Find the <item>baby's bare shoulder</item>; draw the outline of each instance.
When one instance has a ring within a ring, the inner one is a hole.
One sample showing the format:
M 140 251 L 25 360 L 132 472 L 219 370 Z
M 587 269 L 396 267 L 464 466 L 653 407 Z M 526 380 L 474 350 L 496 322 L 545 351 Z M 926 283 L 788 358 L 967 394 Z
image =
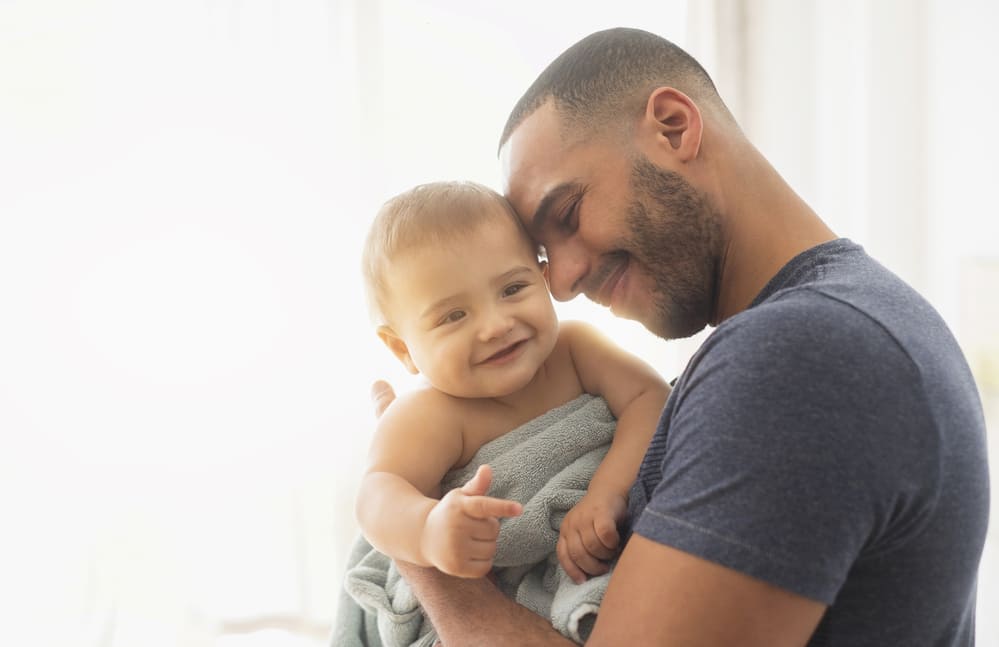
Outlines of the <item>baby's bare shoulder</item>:
M 410 427 L 414 422 L 421 425 L 428 424 L 439 427 L 443 424 L 448 426 L 459 423 L 464 409 L 461 400 L 448 395 L 430 386 L 421 386 L 399 395 L 388 407 L 381 418 L 393 422 L 397 419 L 405 420 Z
M 464 445 L 462 417 L 445 395 L 430 389 L 421 388 L 401 394 L 387 407 L 378 421 L 369 452 L 369 470 L 390 472 L 403 475 L 424 491 L 430 482 L 436 483 L 440 477 L 460 459 Z

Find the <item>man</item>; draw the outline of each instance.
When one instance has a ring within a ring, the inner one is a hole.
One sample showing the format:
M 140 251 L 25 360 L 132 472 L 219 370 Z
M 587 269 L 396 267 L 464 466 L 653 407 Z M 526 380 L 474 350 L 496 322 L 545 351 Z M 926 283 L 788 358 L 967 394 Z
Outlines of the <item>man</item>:
M 746 139 L 702 68 L 679 47 L 644 31 L 617 29 L 593 34 L 567 50 L 544 71 L 514 108 L 500 143 L 506 195 L 549 259 L 551 291 L 562 301 L 582 293 L 666 339 L 687 336 L 709 325 L 717 326 L 678 379 L 630 497 L 630 536 L 615 568 L 588 646 L 973 645 L 976 575 L 987 525 L 988 479 L 982 410 L 971 374 L 951 333 L 928 303 L 854 244 L 835 235 Z M 487 580 L 460 580 L 404 564 L 402 568 L 446 645 L 566 645 L 546 621 L 503 597 Z M 574 546 L 574 562 L 598 559 L 600 547 Z

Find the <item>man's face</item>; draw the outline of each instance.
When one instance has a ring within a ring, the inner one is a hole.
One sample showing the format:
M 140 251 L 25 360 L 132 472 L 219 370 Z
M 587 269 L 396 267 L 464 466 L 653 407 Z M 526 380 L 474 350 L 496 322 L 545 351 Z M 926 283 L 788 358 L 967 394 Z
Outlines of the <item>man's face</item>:
M 559 115 L 550 102 L 528 117 L 514 132 L 501 152 L 507 195 L 529 232 L 548 252 L 551 294 L 564 301 L 582 293 L 623 317 L 638 320 L 653 333 L 667 339 L 695 334 L 711 320 L 715 304 L 717 277 L 722 245 L 719 220 L 706 197 L 675 171 L 664 170 L 634 150 L 604 142 L 582 142 L 567 148 L 561 137 Z

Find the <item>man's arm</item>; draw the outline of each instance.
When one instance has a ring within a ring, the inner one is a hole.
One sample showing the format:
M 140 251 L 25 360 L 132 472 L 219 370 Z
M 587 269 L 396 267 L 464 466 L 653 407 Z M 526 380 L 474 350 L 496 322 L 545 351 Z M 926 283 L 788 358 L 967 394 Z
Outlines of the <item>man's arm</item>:
M 825 606 L 724 567 L 633 534 L 610 581 L 587 647 L 619 647 L 623 645 L 641 645 L 645 647 L 801 647 L 807 643 L 824 612 Z M 397 563 L 399 570 L 412 587 L 445 645 L 549 647 L 565 647 L 573 644 L 555 631 L 547 620 L 508 599 L 487 579 L 472 580 L 449 577 L 435 570 Z
M 396 561 L 397 568 L 410 585 L 431 621 L 445 647 L 467 645 L 483 647 L 571 647 L 575 644 L 554 630 L 549 620 L 541 617 L 503 595 L 487 578 L 467 579 L 448 576 L 435 569 L 422 567 Z
M 607 647 L 623 645 L 703 647 L 802 647 L 810 639 L 826 608 L 822 603 L 799 596 L 736 571 L 634 534 L 630 539 L 609 582 L 588 647 Z

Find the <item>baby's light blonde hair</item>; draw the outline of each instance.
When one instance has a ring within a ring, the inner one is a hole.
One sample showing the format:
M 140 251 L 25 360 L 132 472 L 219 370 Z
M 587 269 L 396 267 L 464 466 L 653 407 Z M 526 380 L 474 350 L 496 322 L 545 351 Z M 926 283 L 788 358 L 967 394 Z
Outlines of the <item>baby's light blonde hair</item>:
M 478 183 L 467 181 L 448 181 L 422 184 L 393 197 L 382 206 L 372 223 L 365 242 L 362 257 L 362 273 L 371 316 L 377 326 L 388 323 L 386 309 L 390 287 L 386 282 L 387 272 L 394 258 L 402 252 L 429 245 L 439 246 L 445 254 L 444 245 L 475 232 L 485 223 L 495 222 L 498 213 L 510 219 L 534 254 L 538 250 L 526 233 L 511 206 L 502 195 Z

